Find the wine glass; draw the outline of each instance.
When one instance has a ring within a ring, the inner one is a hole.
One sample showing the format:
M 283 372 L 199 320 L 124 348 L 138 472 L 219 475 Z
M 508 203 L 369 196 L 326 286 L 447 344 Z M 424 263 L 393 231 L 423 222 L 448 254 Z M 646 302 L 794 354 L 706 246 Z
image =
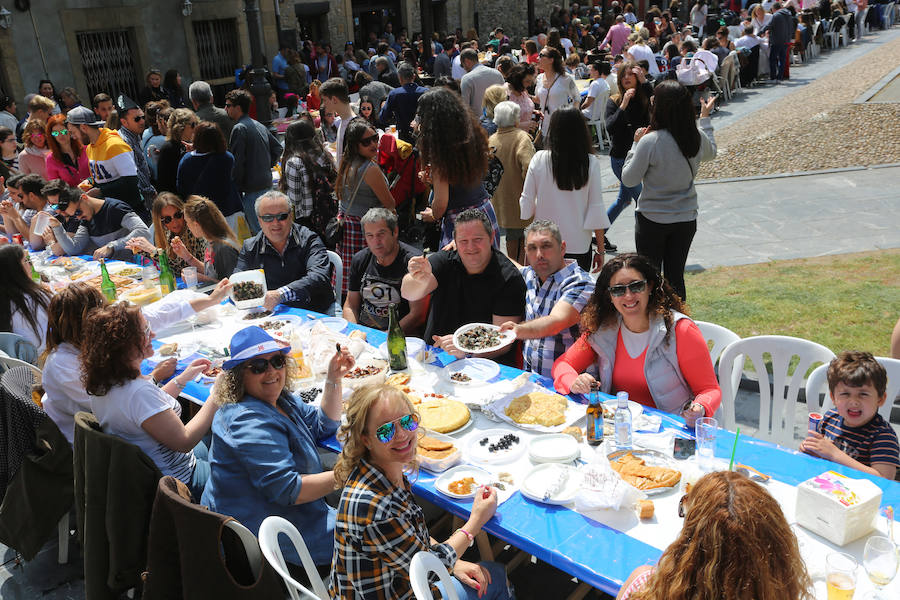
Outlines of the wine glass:
M 894 543 L 886 537 L 880 536 L 872 536 L 867 540 L 864 551 L 863 560 L 864 567 L 870 579 L 876 587 L 876 591 L 866 595 L 871 599 L 887 599 L 879 592 L 892 581 L 897 571 L 900 560 Z

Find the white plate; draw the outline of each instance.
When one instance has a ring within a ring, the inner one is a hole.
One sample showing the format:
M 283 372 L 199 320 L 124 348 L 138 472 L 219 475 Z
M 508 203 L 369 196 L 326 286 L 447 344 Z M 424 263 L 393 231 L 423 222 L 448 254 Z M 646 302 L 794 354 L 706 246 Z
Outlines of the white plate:
M 408 359 L 421 360 L 424 355 L 425 343 L 422 339 L 414 337 L 406 337 L 406 346 Z M 387 346 L 387 342 L 383 342 L 378 348 L 381 354 L 385 359 L 389 359 Z
M 304 324 L 304 319 L 296 315 L 288 314 L 275 314 L 254 321 L 254 324 L 259 326 L 266 321 L 279 321 L 286 324 L 278 329 L 265 329 L 268 333 L 274 337 L 281 337 L 285 339 L 290 339 L 291 330 L 300 327 Z
M 547 433 L 559 433 L 579 420 L 585 418 L 586 406 L 569 400 L 564 415 L 564 421 L 561 425 L 547 426 L 532 424 L 524 424 L 513 421 L 505 412 L 506 407 L 516 398 L 531 392 L 556 393 L 531 382 L 515 391 L 507 394 L 494 401 L 485 408 L 503 421 L 522 429 Z
M 519 488 L 520 492 L 525 496 L 535 501 L 547 504 L 560 505 L 568 504 L 574 500 L 580 489 L 583 477 L 582 473 L 573 466 L 549 463 L 536 466 L 526 474 Z M 544 493 L 558 482 L 561 471 L 567 473 L 566 480 L 560 491 L 544 500 Z
M 580 446 L 577 440 L 567 433 L 560 433 L 558 434 L 548 434 L 539 436 L 532 439 L 528 447 L 530 460 L 540 463 L 563 463 L 575 460 L 580 455 Z
M 632 420 L 643 413 L 643 405 L 629 399 L 628 405 L 632 415 Z M 602 402 L 605 409 L 614 413 L 618 406 L 616 398 Z
M 341 317 L 322 317 L 315 320 L 320 323 L 321 323 L 336 333 L 344 332 L 349 322 Z
M 456 347 L 468 354 L 476 355 L 487 354 L 498 350 L 515 342 L 516 337 L 514 331 L 510 330 L 501 333 L 500 341 L 497 345 L 477 350 L 473 350 L 463 347 L 460 343 L 460 335 L 477 327 L 482 327 L 499 332 L 500 327 L 492 324 L 482 323 L 472 323 L 461 327 L 456 330 L 453 335 L 453 342 Z
M 527 446 L 526 442 L 521 438 L 517 432 L 506 429 L 488 429 L 477 433 L 469 438 L 466 447 L 466 455 L 471 461 L 482 463 L 500 463 L 514 460 L 523 454 Z M 513 435 L 520 439 L 507 449 L 490 452 L 490 446 L 496 443 L 506 435 Z M 488 439 L 486 444 L 482 445 L 482 441 Z
M 446 380 L 455 385 L 479 385 L 483 384 L 497 376 L 500 372 L 500 366 L 495 362 L 488 359 L 478 358 L 468 358 L 455 361 L 444 368 L 443 373 Z M 470 377 L 472 381 L 464 382 L 455 381 L 451 379 L 452 374 L 462 372 Z
M 434 484 L 437 491 L 449 497 L 457 499 L 464 499 L 473 498 L 477 490 L 479 485 L 485 485 L 492 482 L 494 477 L 490 472 L 478 467 L 469 465 L 460 465 L 445 472 L 435 480 Z M 476 483 L 469 494 L 462 495 L 451 492 L 448 488 L 449 484 L 466 477 L 472 477 Z
M 446 435 L 423 428 L 424 434 L 438 440 L 449 442 L 456 447 L 455 451 L 443 459 L 438 459 L 428 458 L 417 452 L 417 463 L 423 468 L 434 473 L 439 473 L 443 472 L 457 464 L 462 459 L 462 453 L 460 450 L 458 440 Z

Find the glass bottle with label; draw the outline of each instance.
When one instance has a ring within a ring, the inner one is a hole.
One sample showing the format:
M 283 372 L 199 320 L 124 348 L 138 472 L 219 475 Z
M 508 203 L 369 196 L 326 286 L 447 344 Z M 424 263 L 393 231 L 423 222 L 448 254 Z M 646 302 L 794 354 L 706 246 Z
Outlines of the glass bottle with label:
M 617 407 L 614 416 L 614 421 L 615 439 L 617 450 L 630 450 L 632 447 L 632 415 L 628 404 L 629 397 L 627 392 L 622 391 L 617 393 Z
M 176 283 L 168 262 L 168 258 L 166 253 L 163 249 L 158 249 L 158 258 L 160 269 L 159 283 L 162 293 L 164 296 L 170 293 L 176 289 Z
M 397 308 L 397 304 L 391 304 L 389 308 L 389 321 L 387 345 L 391 371 L 401 371 L 406 369 L 408 365 L 405 336 L 403 331 L 400 327 Z
M 101 292 L 109 302 L 116 302 L 117 296 L 116 287 L 109 274 L 104 259 L 100 259 L 101 273 Z
M 592 446 L 597 446 L 603 442 L 604 430 L 603 407 L 600 401 L 599 390 L 599 383 L 592 383 L 588 407 L 586 411 L 586 433 L 587 443 Z

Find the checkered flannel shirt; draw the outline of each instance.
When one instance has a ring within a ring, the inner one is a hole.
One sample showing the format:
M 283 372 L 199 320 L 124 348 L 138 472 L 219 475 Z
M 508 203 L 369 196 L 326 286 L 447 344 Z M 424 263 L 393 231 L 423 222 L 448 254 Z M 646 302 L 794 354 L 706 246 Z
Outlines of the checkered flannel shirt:
M 418 551 L 429 551 L 437 556 L 450 571 L 458 558 L 455 550 L 448 544 L 432 545 L 423 512 L 408 489 L 409 484 L 404 477 L 405 490 L 395 487 L 380 470 L 363 460 L 350 475 L 342 494 L 336 518 L 333 569 L 330 594 L 333 598 L 361 600 L 407 600 L 413 598 L 409 574 L 412 558 Z
M 312 184 L 308 171 L 302 159 L 297 156 L 292 156 L 284 166 L 284 176 L 286 183 L 286 193 L 293 205 L 295 217 L 309 217 L 314 208 L 314 202 Z M 319 156 L 315 163 L 324 170 L 328 169 L 328 160 L 323 156 Z
M 587 272 L 580 268 L 575 260 L 567 260 L 566 265 L 541 284 L 540 280 L 532 267 L 524 267 L 521 271 L 526 283 L 526 322 L 549 315 L 558 301 L 567 302 L 580 313 L 586 305 L 594 289 L 594 281 Z M 580 333 L 577 324 L 552 335 L 543 338 L 524 340 L 524 369 L 550 377 L 553 362 L 571 346 Z

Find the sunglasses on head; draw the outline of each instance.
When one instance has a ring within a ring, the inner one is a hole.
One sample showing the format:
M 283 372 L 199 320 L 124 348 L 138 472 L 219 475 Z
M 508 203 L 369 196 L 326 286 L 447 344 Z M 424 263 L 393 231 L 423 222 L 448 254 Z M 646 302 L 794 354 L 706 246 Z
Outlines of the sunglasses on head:
M 625 295 L 626 291 L 630 291 L 631 293 L 636 294 L 643 292 L 646 288 L 647 284 L 646 280 L 637 280 L 639 281 L 634 281 L 627 284 L 611 286 L 607 289 L 612 297 L 621 297 Z
M 288 219 L 291 213 L 288 212 L 277 214 L 273 214 L 259 215 L 259 219 L 264 222 L 268 223 L 272 222 L 277 219 L 278 221 L 282 222 Z
M 165 216 L 161 217 L 161 221 L 164 225 L 168 225 L 170 223 L 174 220 L 178 220 L 183 219 L 185 213 L 181 210 L 177 210 L 173 215 Z
M 411 413 L 390 422 L 384 424 L 378 427 L 375 432 L 377 439 L 382 443 L 389 443 L 394 437 L 396 433 L 396 423 L 399 423 L 400 427 L 407 431 L 412 432 L 417 430 L 419 423 L 419 419 L 417 415 Z
M 58 137 L 62 135 L 67 135 L 69 130 L 64 128 L 60 130 L 51 132 L 52 137 Z
M 686 517 L 685 516 L 685 506 L 684 508 L 686 497 L 687 499 L 687 494 L 683 495 L 679 501 L 678 508 L 678 516 L 682 518 Z
M 262 358 L 256 358 L 249 360 L 245 363 L 245 367 L 252 373 L 257 375 L 265 373 L 270 364 L 274 370 L 279 370 L 285 367 L 286 359 L 284 355 L 279 353 L 268 359 Z
M 364 146 L 368 146 L 372 144 L 373 143 L 377 142 L 378 138 L 378 134 L 373 134 L 373 135 L 366 137 L 365 137 L 360 140 L 360 144 Z

